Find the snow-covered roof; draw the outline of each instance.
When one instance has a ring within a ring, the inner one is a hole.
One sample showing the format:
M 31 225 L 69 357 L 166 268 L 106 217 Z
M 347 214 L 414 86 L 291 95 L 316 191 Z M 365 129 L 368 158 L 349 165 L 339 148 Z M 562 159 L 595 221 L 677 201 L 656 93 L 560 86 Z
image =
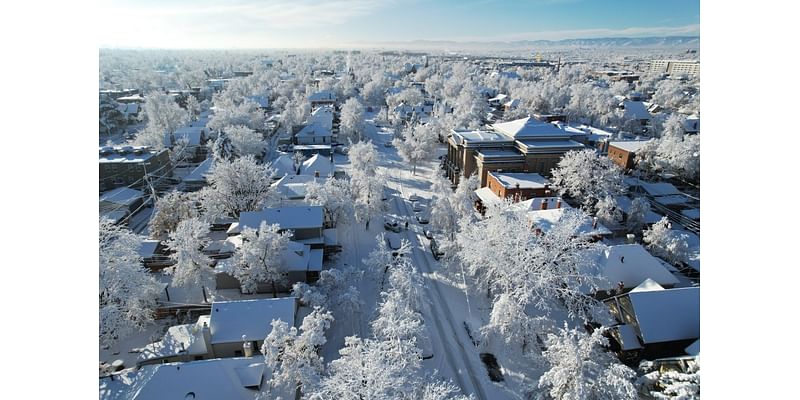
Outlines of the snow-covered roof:
M 327 245 L 337 245 L 338 243 L 338 235 L 337 230 L 338 229 L 334 228 L 323 229 L 323 236 L 324 244 Z
M 503 104 L 503 106 L 510 108 L 515 108 L 519 106 L 520 100 L 518 99 L 513 99 Z
M 99 197 L 99 201 L 120 205 L 130 206 L 143 197 L 144 193 L 141 191 L 124 187 L 120 187 L 104 193 Z
M 185 177 L 182 180 L 185 182 L 202 182 L 206 180 L 206 176 L 208 176 L 210 170 L 214 164 L 214 158 L 208 158 L 202 162 L 195 168 Z
M 266 221 L 269 224 L 278 224 L 281 229 L 304 229 L 321 228 L 323 225 L 323 207 L 319 206 L 303 206 L 299 207 L 267 208 L 261 211 L 253 212 L 243 212 L 240 214 L 239 225 L 240 229 L 251 228 L 258 229 L 262 221 Z
M 523 144 L 527 152 L 546 151 L 557 149 L 581 149 L 585 147 L 583 144 L 572 140 L 543 140 L 527 139 L 518 141 Z
M 632 205 L 633 200 L 626 196 L 615 196 L 615 199 L 619 208 L 625 213 L 629 213 Z M 658 222 L 664 216 L 658 214 L 651 210 L 649 210 L 645 216 L 645 223 L 650 224 Z
M 536 197 L 515 204 L 514 206 L 516 209 L 529 211 L 537 210 L 541 210 L 542 203 L 547 203 L 547 209 L 551 209 L 562 208 L 568 209 L 572 208 L 568 203 L 562 200 L 559 207 L 559 197 Z
M 636 334 L 635 329 L 631 326 L 626 324 L 622 324 L 612 328 L 611 332 L 614 337 L 620 345 L 622 350 L 626 351 L 639 349 L 642 347 Z
M 321 182 L 323 178 L 316 178 L 312 175 L 287 175 L 282 178 L 271 185 L 283 199 L 302 199 L 305 197 L 308 183 L 318 180 Z
M 613 146 L 619 149 L 624 150 L 628 152 L 636 152 L 641 149 L 644 145 L 653 139 L 649 139 L 647 140 L 620 141 L 609 141 L 609 146 Z
M 181 363 L 169 363 L 143 366 L 137 370 L 132 370 L 114 379 L 100 379 L 99 396 L 100 400 L 123 400 L 203 399 L 253 400 L 257 395 L 264 378 L 269 379 L 271 375 L 264 361 L 264 356 L 259 355 L 254 357 L 214 359 Z
M 481 200 L 483 204 L 487 206 L 495 204 L 501 201 L 500 197 L 498 196 L 487 187 L 483 187 L 474 191 L 475 195 Z
M 101 147 L 100 151 L 111 151 L 107 154 L 99 154 L 99 163 L 141 163 L 147 161 L 152 157 L 161 153 L 161 151 L 152 150 L 145 146 L 126 146 L 122 147 Z
M 274 160 L 270 163 L 270 167 L 275 170 L 275 176 L 295 175 L 297 171 L 293 158 L 285 154 L 280 156 Z
M 209 315 L 200 316 L 197 323 L 173 326 L 168 329 L 161 341 L 149 344 L 142 349 L 137 361 L 140 362 L 158 358 L 165 358 L 179 355 L 184 353 L 189 356 L 208 354 L 208 350 L 202 334 L 202 329 L 203 323 L 209 323 Z
M 146 239 L 142 241 L 142 242 L 138 252 L 139 255 L 144 258 L 151 257 L 154 255 L 157 248 L 161 241 L 157 240 Z
M 255 95 L 257 96 L 249 96 L 246 98 L 254 102 L 259 105 L 259 107 L 263 108 L 267 108 L 269 105 L 269 100 L 267 96 L 259 95 Z
M 319 125 L 316 123 L 312 123 L 302 128 L 295 136 L 298 137 L 308 138 L 315 137 L 328 137 L 332 136 L 331 131 L 323 126 Z
M 330 150 L 332 146 L 329 144 L 307 144 L 305 145 L 295 145 L 293 146 L 293 150 L 297 151 L 310 150 Z
M 662 196 L 654 197 L 654 200 L 660 204 L 666 205 L 687 204 L 690 200 L 689 198 L 681 194 L 677 195 Z
M 290 241 L 288 247 L 282 255 L 282 259 L 288 271 L 321 271 L 322 267 L 323 255 L 322 249 L 311 249 L 311 245 L 294 241 Z
M 675 186 L 669 183 L 665 182 L 661 182 L 653 183 L 640 180 L 631 177 L 627 178 L 625 183 L 634 186 L 640 186 L 645 192 L 651 196 L 659 196 L 676 195 L 681 193 Z
M 623 101 L 624 113 L 624 119 L 646 120 L 650 120 L 651 116 L 646 107 L 642 101 Z
M 201 144 L 202 138 L 205 128 L 204 126 L 187 126 L 176 129 L 171 137 L 169 133 L 165 133 L 164 142 L 165 145 L 170 146 L 173 144 L 172 139 L 173 137 L 175 142 L 182 140 L 188 140 L 188 144 L 192 146 L 197 146 Z
M 122 113 L 128 115 L 130 115 L 135 114 L 139 112 L 139 104 L 137 103 L 129 103 L 127 104 L 121 104 L 117 106 L 117 110 Z
M 516 139 L 533 138 L 550 138 L 569 137 L 574 135 L 574 133 L 566 131 L 551 123 L 543 122 L 531 117 L 524 118 L 502 123 L 497 123 L 490 125 L 494 130 L 505 135 L 510 138 Z
M 674 285 L 678 283 L 678 279 L 670 273 L 658 259 L 654 257 L 639 244 L 626 244 L 622 245 L 611 246 L 601 252 L 599 259 L 600 270 L 607 281 L 599 287 L 606 290 L 614 288 L 618 282 L 623 282 L 625 288 L 636 287 L 648 278 L 662 285 Z
M 537 173 L 513 173 L 491 171 L 487 173 L 492 176 L 502 185 L 507 189 L 514 189 L 518 187 L 520 189 L 540 189 L 551 184 L 549 180 Z
M 639 327 L 640 335 L 645 344 L 679 340 L 699 338 L 700 334 L 700 287 L 686 287 L 682 288 L 646 290 L 642 291 L 638 290 L 629 292 L 628 296 L 633 307 Z
M 491 102 L 494 101 L 501 101 L 508 97 L 508 95 L 504 94 L 501 93 L 492 98 L 488 99 L 487 101 Z
M 685 352 L 690 355 L 695 356 L 699 356 L 700 354 L 700 339 L 698 339 L 689 346 L 685 348 Z
M 300 174 L 314 176 L 316 172 L 319 172 L 319 176 L 322 177 L 333 176 L 334 165 L 329 158 L 316 154 L 301 164 L 300 169 Z
M 308 100 L 312 102 L 317 101 L 335 101 L 336 99 L 336 95 L 331 91 L 322 91 L 309 95 Z
M 308 122 L 316 124 L 328 130 L 332 130 L 333 118 L 333 110 L 331 106 L 323 106 L 314 110 L 309 117 Z
M 460 145 L 466 141 L 467 143 L 472 142 L 509 142 L 508 138 L 495 132 L 482 130 L 472 130 L 466 131 L 454 130 L 450 132 L 456 144 Z
M 524 157 L 519 151 L 514 148 L 501 148 L 499 149 L 481 149 L 477 151 L 477 155 L 484 159 L 497 158 L 501 158 L 516 157 L 524 160 Z
M 562 202 L 562 208 L 549 208 L 545 210 L 532 209 L 528 211 L 528 216 L 535 227 L 540 229 L 546 234 L 562 217 L 566 208 Z M 579 234 L 591 236 L 610 235 L 611 231 L 602 224 L 598 222 L 596 228 L 592 228 L 592 218 L 587 216 L 584 221 L 578 229 Z
M 681 214 L 682 214 L 687 217 L 695 220 L 699 220 L 700 218 L 700 209 L 694 208 L 693 209 L 689 209 L 681 210 Z
M 211 334 L 211 344 L 228 343 L 242 343 L 242 335 L 246 335 L 247 341 L 263 340 L 272 330 L 271 323 L 272 319 L 279 319 L 294 327 L 294 322 L 296 307 L 296 297 L 286 297 L 284 298 L 261 299 L 219 302 L 212 302 L 209 327 Z

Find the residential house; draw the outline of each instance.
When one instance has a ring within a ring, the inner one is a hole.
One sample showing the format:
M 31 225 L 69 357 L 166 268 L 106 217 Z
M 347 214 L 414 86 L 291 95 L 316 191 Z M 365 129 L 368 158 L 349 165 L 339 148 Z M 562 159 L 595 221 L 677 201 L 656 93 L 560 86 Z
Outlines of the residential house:
M 134 146 L 114 147 L 106 146 L 99 149 L 99 188 L 101 192 L 124 186 L 135 188 L 141 188 L 146 186 L 145 175 L 156 180 L 162 177 L 172 177 L 172 169 L 168 151 L 165 149 L 157 151 L 145 146 Z
M 214 359 L 199 361 L 144 365 L 137 369 L 126 370 L 118 375 L 112 375 L 99 379 L 99 400 L 151 400 L 174 399 L 209 399 L 254 400 L 268 384 L 271 378 L 271 371 L 266 366 L 264 356 L 258 355 L 251 357 Z M 296 393 L 280 393 L 281 398 L 293 399 Z M 273 395 L 277 395 L 273 390 Z
M 161 341 L 147 345 L 140 354 L 137 361 L 137 365 L 143 365 L 185 361 L 248 356 L 259 353 L 264 340 L 272 330 L 271 321 L 275 319 L 284 321 L 290 326 L 294 326 L 298 303 L 295 297 L 212 302 L 210 315 L 201 315 L 196 323 L 174 326 L 169 328 Z M 245 353 L 245 347 L 250 347 L 251 355 Z
M 334 106 L 337 99 L 335 94 L 329 90 L 317 92 L 309 96 L 308 99 L 311 104 L 312 108 L 327 105 Z
M 181 157 L 190 162 L 201 162 L 207 158 L 208 152 L 205 146 L 207 138 L 206 135 L 206 127 L 202 126 L 186 126 L 177 129 L 174 133 L 165 133 L 164 138 L 164 145 L 169 148 L 174 148 L 179 142 L 186 141 L 185 154 Z
M 330 145 L 332 141 L 332 132 L 328 129 L 315 123 L 311 123 L 311 124 L 304 126 L 300 131 L 295 134 L 294 141 L 295 144 L 304 145 L 310 145 L 323 144 Z
M 520 202 L 535 197 L 548 197 L 551 195 L 550 190 L 550 181 L 539 174 L 535 173 L 518 173 L 497 171 L 487 172 L 487 188 L 500 198 L 510 198 Z
M 270 166 L 274 171 L 273 179 L 279 179 L 285 176 L 291 176 L 297 174 L 297 167 L 294 160 L 291 156 L 287 154 L 281 155 L 270 163 Z
M 99 210 L 100 216 L 111 220 L 115 223 L 118 223 L 129 215 L 136 212 L 144 203 L 144 193 L 141 191 L 124 187 L 119 187 L 101 195 L 99 199 Z
M 646 129 L 652 118 L 645 105 L 642 101 L 638 101 L 624 100 L 619 106 L 624 109 L 623 118 L 627 122 L 630 129 L 635 133 L 641 133 L 646 131 Z
M 318 154 L 316 154 L 304 161 L 300 166 L 298 174 L 322 178 L 332 177 L 334 175 L 335 167 L 332 161 L 328 157 L 324 157 Z
M 651 279 L 664 288 L 671 288 L 680 282 L 661 261 L 652 255 L 640 244 L 611 245 L 601 251 L 598 257 L 599 270 L 603 278 L 596 283 L 598 287 L 595 296 L 600 299 L 631 290 L 646 280 Z
M 666 289 L 651 279 L 647 279 L 631 291 L 604 300 L 611 313 L 620 324 L 612 329 L 611 334 L 623 351 L 636 351 L 648 358 L 676 356 L 684 354 L 684 349 L 700 337 L 700 288 L 696 286 Z
M 635 166 L 635 162 L 636 152 L 640 150 L 645 144 L 649 143 L 652 139 L 646 140 L 618 141 L 609 141 L 607 149 L 609 158 L 623 170 L 632 170 Z

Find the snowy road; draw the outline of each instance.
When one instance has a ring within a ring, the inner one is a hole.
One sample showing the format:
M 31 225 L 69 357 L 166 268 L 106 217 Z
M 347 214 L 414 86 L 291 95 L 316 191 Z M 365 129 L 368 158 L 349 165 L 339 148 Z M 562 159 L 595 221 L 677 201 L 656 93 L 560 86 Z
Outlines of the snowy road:
M 438 370 L 444 377 L 451 378 L 464 394 L 473 394 L 479 399 L 493 399 L 506 397 L 502 391 L 498 391 L 488 380 L 488 376 L 478 356 L 477 351 L 467 336 L 463 326 L 463 321 L 454 321 L 454 312 L 447 300 L 458 301 L 454 296 L 443 295 L 443 282 L 436 278 L 435 273 L 439 266 L 428 250 L 427 240 L 422 235 L 422 226 L 417 224 L 414 213 L 407 199 L 410 194 L 427 192 L 430 183 L 424 175 L 411 176 L 410 166 L 398 160 L 394 148 L 383 147 L 383 143 L 392 137 L 388 135 L 377 135 L 375 131 L 371 130 L 373 142 L 382 155 L 379 169 L 392 179 L 386 179 L 386 186 L 398 193 L 393 199 L 391 212 L 409 221 L 409 226 L 405 234 L 413 249 L 411 255 L 413 261 L 424 277 L 426 298 L 423 313 L 434 348 L 434 358 L 428 361 L 428 366 Z

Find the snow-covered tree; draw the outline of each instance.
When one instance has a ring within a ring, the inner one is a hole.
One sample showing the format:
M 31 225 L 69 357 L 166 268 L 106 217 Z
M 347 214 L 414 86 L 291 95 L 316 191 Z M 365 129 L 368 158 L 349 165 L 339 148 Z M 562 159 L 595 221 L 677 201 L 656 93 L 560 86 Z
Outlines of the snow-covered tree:
M 189 114 L 190 120 L 195 120 L 199 114 L 201 109 L 201 106 L 196 97 L 190 94 L 186 101 L 186 109 Z
M 453 195 L 451 203 L 459 221 L 471 221 L 475 215 L 474 203 L 475 199 L 474 191 L 479 188 L 479 180 L 477 176 L 473 174 L 468 178 L 464 179 L 463 177 L 460 179 Z
M 362 139 L 364 130 L 364 106 L 355 98 L 349 98 L 344 104 L 341 109 L 339 131 L 341 141 L 347 138 L 354 142 L 358 142 Z
M 417 311 L 410 307 L 409 302 L 400 290 L 389 290 L 391 291 L 381 293 L 382 299 L 378 311 L 378 317 L 370 323 L 376 338 L 383 340 L 409 340 L 419 336 L 423 328 L 422 323 L 422 315 Z
M 198 216 L 198 211 L 195 205 L 195 200 L 193 195 L 176 191 L 172 191 L 156 199 L 154 212 L 150 222 L 150 236 L 155 239 L 164 239 L 168 236 L 170 232 L 173 232 L 181 221 Z
M 227 216 L 238 217 L 242 211 L 260 211 L 270 199 L 271 187 L 270 177 L 273 171 L 266 165 L 258 164 L 252 156 L 245 156 L 232 161 L 222 160 L 217 160 L 208 177 L 209 186 L 201 190 L 200 195 L 201 203 L 208 217 Z
M 265 356 L 265 362 L 272 372 L 269 384 L 261 394 L 262 398 L 267 399 L 275 398 L 273 391 L 280 393 L 294 393 L 297 389 L 307 394 L 316 388 L 324 369 L 323 358 L 319 355 L 319 351 L 326 342 L 325 332 L 330 326 L 334 319 L 330 312 L 316 308 L 309 315 L 305 317 L 299 330 L 294 327 L 289 328 L 286 322 L 279 320 L 272 320 L 272 330 L 266 338 L 262 347 L 262 352 Z
M 243 125 L 236 125 L 223 128 L 224 133 L 230 141 L 230 143 L 235 153 L 240 157 L 247 156 L 249 155 L 258 158 L 262 157 L 266 149 L 266 143 L 263 139 L 261 134 Z
M 406 130 L 403 134 L 403 138 L 396 138 L 391 142 L 397 149 L 398 153 L 402 159 L 412 165 L 412 173 L 416 176 L 416 167 L 418 163 L 432 159 L 436 152 L 438 137 L 438 131 L 433 127 L 433 123 L 424 125 L 418 125 Z
M 352 400 L 375 399 L 411 399 L 415 393 L 413 382 L 421 362 L 421 352 L 413 341 L 383 341 L 350 336 L 345 338 L 345 346 L 339 350 L 340 358 L 329 363 L 328 375 L 321 380 L 318 390 L 310 395 L 309 399 L 331 399 Z
M 547 313 L 553 307 L 564 308 L 571 315 L 583 317 L 590 315 L 599 304 L 588 295 L 600 275 L 593 255 L 600 245 L 592 242 L 579 232 L 587 216 L 578 209 L 566 209 L 559 221 L 551 226 L 547 233 L 542 234 L 539 228 L 531 225 L 525 210 L 521 210 L 508 200 L 488 208 L 484 219 L 470 224 L 465 224 L 456 236 L 456 242 L 459 247 L 458 255 L 466 274 L 472 278 L 476 288 L 489 289 L 497 294 L 507 293 L 522 306 L 530 304 Z
M 650 211 L 650 205 L 647 199 L 643 197 L 637 197 L 631 201 L 631 206 L 628 213 L 626 222 L 628 230 L 632 232 L 638 232 L 642 230 L 645 225 L 647 213 Z
M 304 201 L 309 204 L 324 207 L 325 219 L 331 227 L 337 227 L 340 221 L 348 221 L 353 214 L 353 206 L 349 183 L 345 180 L 332 178 L 326 180 L 322 183 L 315 181 L 308 184 L 306 188 L 306 195 Z
M 169 235 L 169 239 L 166 243 L 167 247 L 173 252 L 169 257 L 176 263 L 166 271 L 173 275 L 172 286 L 191 288 L 208 287 L 214 280 L 214 271 L 211 266 L 212 260 L 202 252 L 211 240 L 208 238 L 209 224 L 196 218 L 191 218 L 180 222 L 174 231 Z
M 286 282 L 288 272 L 283 262 L 283 253 L 286 251 L 291 233 L 287 232 L 279 232 L 280 227 L 276 224 L 268 225 L 263 220 L 259 229 L 245 228 L 242 232 L 242 246 L 235 251 L 233 258 L 234 275 L 239 281 L 244 292 L 255 293 L 259 283 L 271 283 L 273 297 L 277 297 L 277 284 Z
M 580 151 L 568 151 L 559 162 L 557 168 L 552 169 L 552 180 L 558 187 L 561 195 L 567 194 L 581 200 L 584 207 L 589 208 L 593 207 L 597 202 L 606 197 L 619 195 L 624 192 L 621 169 L 607 157 L 602 156 L 592 149 L 587 149 Z
M 110 220 L 100 220 L 99 227 L 99 281 L 100 323 L 99 336 L 101 345 L 109 345 L 142 329 L 153 321 L 153 313 L 156 307 L 156 300 L 161 290 L 160 285 L 144 268 L 138 251 L 141 245 L 143 238 L 122 227 L 115 225 Z
M 596 203 L 595 207 L 596 211 L 596 215 L 601 223 L 606 226 L 612 227 L 620 224 L 622 217 L 622 210 L 618 207 L 616 199 L 611 196 L 605 196 Z
M 381 200 L 383 185 L 377 173 L 377 165 L 378 155 L 377 151 L 372 143 L 362 141 L 352 145 L 348 155 L 352 167 L 350 181 L 350 191 L 354 201 L 355 215 L 355 219 L 360 222 L 365 222 L 368 230 L 369 221 L 375 216 L 379 214 L 382 209 L 383 205 Z
M 434 172 L 431 187 L 432 196 L 431 203 L 431 207 L 430 224 L 435 230 L 451 237 L 457 227 L 458 221 L 455 208 L 452 202 L 454 194 L 451 188 L 451 182 L 444 177 Z
M 547 348 L 542 354 L 551 367 L 539 379 L 538 388 L 543 390 L 543 397 L 562 400 L 605 399 L 611 400 L 624 399 L 638 399 L 637 392 L 632 382 L 635 377 L 635 372 L 621 363 L 601 347 L 607 345 L 608 341 L 603 335 L 604 329 L 596 329 L 591 335 L 574 328 L 570 329 L 565 325 L 558 335 L 548 334 L 545 343 Z
M 189 113 L 180 107 L 173 97 L 161 92 L 155 91 L 146 94 L 143 106 L 144 115 L 146 116 L 148 130 L 160 132 L 162 142 L 165 133 L 171 133 L 189 121 Z
M 647 243 L 648 247 L 655 255 L 664 259 L 672 263 L 681 262 L 685 262 L 688 258 L 688 235 L 671 230 L 671 224 L 667 217 L 663 217 L 660 221 L 654 224 L 648 229 L 643 232 L 643 241 Z
M 638 367 L 642 374 L 637 380 L 636 384 L 639 388 L 640 392 L 644 392 L 654 399 L 663 400 L 695 400 L 700 399 L 700 361 L 698 357 L 697 359 L 687 362 L 687 369 L 683 371 L 670 370 L 662 373 L 655 363 L 648 361 L 642 361 Z
M 223 130 L 226 127 L 231 126 L 244 125 L 251 129 L 258 130 L 264 129 L 265 117 L 263 111 L 260 110 L 258 104 L 251 100 L 247 99 L 238 103 L 231 99 L 226 97 L 218 98 L 215 96 L 214 103 L 215 107 L 215 111 L 207 125 L 211 129 L 217 131 Z

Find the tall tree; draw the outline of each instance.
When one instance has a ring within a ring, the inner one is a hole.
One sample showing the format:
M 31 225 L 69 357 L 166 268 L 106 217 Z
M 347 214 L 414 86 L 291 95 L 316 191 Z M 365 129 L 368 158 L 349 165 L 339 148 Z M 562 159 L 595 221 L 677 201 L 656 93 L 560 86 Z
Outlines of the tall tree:
M 660 221 L 652 225 L 650 229 L 645 230 L 643 234 L 643 240 L 654 254 L 672 263 L 679 262 L 685 262 L 688 258 L 688 242 L 687 244 L 688 235 L 671 230 L 671 224 L 667 217 L 663 217 Z
M 624 192 L 621 169 L 607 157 L 602 156 L 592 149 L 577 151 L 568 151 L 559 162 L 557 168 L 552 169 L 552 180 L 559 188 L 561 195 L 565 194 L 580 199 L 584 207 L 591 209 L 597 202 L 606 197 L 619 195 Z
M 273 170 L 266 165 L 258 164 L 252 156 L 245 156 L 232 161 L 222 160 L 217 160 L 208 177 L 209 186 L 202 189 L 200 194 L 201 204 L 209 217 L 225 216 L 238 217 L 242 211 L 260 211 L 270 199 L 271 189 L 270 177 Z
M 100 324 L 99 335 L 101 344 L 111 345 L 137 331 L 141 331 L 153 321 L 153 314 L 156 307 L 156 301 L 161 290 L 159 283 L 144 270 L 138 250 L 141 245 L 143 238 L 122 227 L 115 225 L 110 220 L 101 220 L 99 226 L 99 282 Z
M 326 180 L 322 183 L 315 181 L 308 183 L 306 190 L 306 195 L 304 201 L 312 205 L 323 206 L 325 213 L 325 220 L 333 227 L 338 226 L 339 222 L 348 220 L 353 214 L 353 205 L 351 199 L 350 187 L 347 181 L 339 179 L 332 178 Z
M 177 191 L 173 191 L 157 198 L 153 215 L 149 223 L 150 227 L 150 236 L 155 239 L 165 240 L 169 234 L 175 230 L 181 221 L 198 216 L 198 211 L 195 205 L 195 200 L 193 195 Z
M 635 372 L 621 363 L 601 347 L 607 345 L 608 341 L 603 335 L 604 329 L 596 329 L 591 335 L 574 328 L 570 329 L 565 325 L 558 335 L 549 334 L 545 342 L 547 349 L 543 353 L 551 368 L 539 378 L 538 386 L 549 398 L 574 400 L 585 399 L 637 399 L 638 395 L 632 383 Z
M 208 287 L 213 283 L 214 271 L 211 265 L 212 261 L 203 251 L 210 241 L 208 237 L 209 229 L 209 224 L 196 218 L 190 218 L 179 223 L 175 231 L 170 234 L 167 246 L 173 253 L 169 256 L 176 264 L 167 270 L 173 276 L 172 285 L 177 287 L 196 288 L 203 288 Z
M 230 141 L 234 151 L 239 157 L 250 156 L 260 159 L 264 154 L 266 150 L 266 144 L 261 134 L 246 126 L 239 125 L 229 126 L 224 128 L 224 133 Z
M 340 141 L 346 138 L 354 142 L 362 141 L 364 129 L 364 106 L 355 98 L 349 98 L 342 107 L 340 119 Z
M 401 158 L 412 165 L 412 173 L 416 176 L 416 168 L 418 163 L 432 159 L 436 152 L 438 137 L 438 131 L 434 129 L 431 124 L 413 126 L 403 132 L 403 138 L 395 138 L 392 142 L 397 149 Z
M 348 155 L 352 167 L 350 181 L 351 195 L 353 196 L 355 211 L 355 217 L 357 221 L 366 223 L 366 229 L 368 229 L 369 221 L 375 216 L 379 214 L 383 206 L 381 200 L 383 185 L 377 172 L 377 165 L 378 153 L 371 141 L 366 143 L 362 141 L 352 145 Z
M 291 232 L 279 232 L 280 227 L 276 224 L 268 225 L 263 220 L 259 229 L 245 228 L 242 232 L 242 246 L 235 251 L 233 258 L 233 274 L 240 281 L 243 291 L 250 293 L 255 293 L 259 283 L 271 283 L 273 297 L 277 297 L 277 284 L 286 282 L 288 272 L 283 262 L 283 254 L 287 249 Z

